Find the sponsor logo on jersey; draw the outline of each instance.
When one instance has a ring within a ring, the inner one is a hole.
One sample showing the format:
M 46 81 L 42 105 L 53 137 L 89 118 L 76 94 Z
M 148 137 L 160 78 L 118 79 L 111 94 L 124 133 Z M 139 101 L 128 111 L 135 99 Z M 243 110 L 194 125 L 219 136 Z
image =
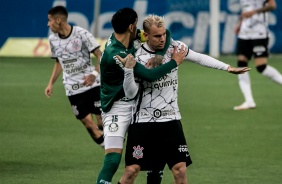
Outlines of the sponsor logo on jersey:
M 109 131 L 112 132 L 116 132 L 117 131 L 119 127 L 118 128 L 118 124 L 113 122 L 113 124 L 112 122 L 109 126 Z
M 171 80 L 159 82 L 155 82 L 153 85 L 154 88 L 159 90 L 163 88 L 173 86 L 178 84 L 178 80 L 176 79 L 171 79 Z
M 174 109 L 166 110 L 162 110 L 156 109 L 153 113 L 154 117 L 159 118 L 159 117 L 164 116 L 176 115 L 176 113 Z M 143 114 L 145 116 L 150 114 L 147 113 L 141 113 L 141 117 Z
M 72 85 L 72 87 L 73 90 L 78 90 L 80 88 L 79 85 L 80 84 L 76 84 Z
M 133 147 L 134 151 L 133 152 L 133 157 L 137 159 L 143 158 L 143 149 L 145 148 L 141 147 L 140 146 L 139 144 L 136 148 L 136 146 Z
M 77 61 L 77 59 L 71 59 L 69 60 L 65 60 L 61 62 L 64 64 L 72 63 Z
M 122 64 L 120 60 L 119 62 L 119 59 L 115 56 L 112 58 L 116 61 L 116 65 L 117 64 L 122 68 L 124 68 L 123 64 Z
M 85 64 L 85 65 L 72 68 L 71 67 L 73 66 L 69 66 L 73 64 L 71 64 L 69 65 L 64 65 L 64 68 L 67 70 L 65 70 L 67 74 L 71 74 L 80 72 L 86 69 L 87 68 L 87 64 Z M 72 69 L 67 69 L 70 68 Z
M 154 116 L 154 117 L 158 118 L 161 117 L 162 112 L 158 109 L 157 109 L 153 112 Z

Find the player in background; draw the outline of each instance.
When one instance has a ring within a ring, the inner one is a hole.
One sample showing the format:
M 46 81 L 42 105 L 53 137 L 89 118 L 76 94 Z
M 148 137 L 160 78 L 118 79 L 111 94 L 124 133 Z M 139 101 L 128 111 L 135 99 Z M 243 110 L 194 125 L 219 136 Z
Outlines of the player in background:
M 237 51 L 238 67 L 244 67 L 248 66 L 248 62 L 254 57 L 254 60 L 257 71 L 263 75 L 269 78 L 278 84 L 282 85 L 282 74 L 273 67 L 267 64 L 268 57 L 269 53 L 268 45 L 269 35 L 269 31 L 267 19 L 268 15 L 267 11 L 271 11 L 276 8 L 276 4 L 275 0 L 240 0 L 240 4 L 242 13 L 239 21 L 234 30 L 236 35 L 238 33 L 237 44 Z M 241 105 L 234 107 L 234 110 L 238 110 L 251 109 L 256 108 L 256 104 L 252 94 L 251 83 L 250 77 L 247 71 L 246 73 L 238 75 L 238 79 L 240 88 L 245 100 Z
M 129 72 L 117 58 L 124 59 L 126 63 L 126 67 L 133 68 L 136 76 L 148 81 L 153 81 L 163 76 L 182 63 L 187 51 L 182 48 L 181 52 L 173 54 L 170 61 L 159 67 L 152 69 L 146 69 L 143 65 L 136 63 L 133 55 L 140 46 L 140 42 L 135 40 L 137 33 L 137 28 L 136 26 L 138 19 L 137 13 L 131 8 L 122 8 L 113 15 L 111 22 L 114 32 L 109 38 L 105 46 L 105 49 L 102 55 L 100 64 L 101 76 L 101 98 L 102 116 L 104 128 L 105 146 L 105 154 L 103 167 L 102 167 L 97 179 L 97 184 L 112 183 L 112 178 L 117 170 L 122 156 L 124 140 L 129 125 L 133 120 L 133 115 L 135 111 L 135 97 L 138 90 L 137 88 L 130 91 L 123 87 L 124 76 L 128 75 L 132 70 L 131 68 Z
M 56 59 L 51 77 L 45 90 L 45 94 L 47 97 L 51 97 L 53 89 L 53 84 L 55 83 L 61 72 L 63 72 L 63 83 L 69 100 L 73 110 L 73 112 L 77 119 L 81 121 L 94 141 L 103 148 L 104 144 L 103 132 L 98 128 L 93 119 L 92 114 L 95 114 L 98 126 L 102 127 L 101 113 L 100 108 L 100 97 L 99 70 L 99 66 L 98 64 L 95 71 L 89 54 L 93 53 L 97 58 L 99 62 L 101 55 L 100 47 L 93 35 L 81 27 L 69 25 L 67 21 L 68 16 L 68 12 L 66 8 L 62 6 L 57 6 L 50 9 L 48 13 L 48 26 L 53 33 L 49 37 L 49 41 L 51 49 L 51 58 Z
M 142 171 L 146 170 L 158 173 L 163 170 L 166 164 L 172 172 L 175 184 L 187 184 L 186 167 L 192 163 L 181 122 L 181 116 L 178 105 L 178 67 L 173 69 L 166 75 L 153 82 L 147 82 L 139 78 L 140 86 L 134 80 L 132 76 L 133 72 L 125 76 L 124 85 L 133 89 L 140 87 L 140 101 L 137 106 L 137 111 L 135 120 L 129 127 L 127 140 L 125 160 L 126 166 L 124 173 L 119 183 L 124 184 L 133 183 L 140 170 Z M 170 40 L 166 40 L 166 29 L 163 17 L 155 15 L 149 15 L 143 22 L 144 35 L 147 41 L 135 52 L 136 61 L 145 66 L 154 67 L 159 63 L 164 64 L 170 61 L 174 52 L 184 46 L 188 48 L 185 44 L 179 41 Z M 234 68 L 231 66 L 206 55 L 195 52 L 189 48 L 185 59 L 206 67 L 227 71 L 230 73 L 239 74 L 246 72 L 251 69 L 246 67 L 242 68 Z M 164 56 L 158 56 L 156 50 L 164 50 Z M 167 41 L 171 42 L 168 48 L 164 49 L 164 45 Z

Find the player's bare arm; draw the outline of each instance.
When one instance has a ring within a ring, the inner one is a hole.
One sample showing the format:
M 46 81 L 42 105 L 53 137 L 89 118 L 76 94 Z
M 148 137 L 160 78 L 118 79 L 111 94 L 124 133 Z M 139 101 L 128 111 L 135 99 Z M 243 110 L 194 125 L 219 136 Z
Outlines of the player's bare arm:
M 54 65 L 53 71 L 48 84 L 46 88 L 45 89 L 45 94 L 48 98 L 51 97 L 52 93 L 53 84 L 54 84 L 62 71 L 62 68 L 58 60 L 57 60 Z

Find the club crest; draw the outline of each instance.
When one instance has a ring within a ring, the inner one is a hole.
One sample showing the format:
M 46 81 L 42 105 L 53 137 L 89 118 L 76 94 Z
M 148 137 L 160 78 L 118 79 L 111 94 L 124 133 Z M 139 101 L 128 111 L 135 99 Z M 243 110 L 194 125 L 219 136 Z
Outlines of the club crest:
M 140 146 L 139 144 L 136 148 L 136 146 L 133 147 L 134 151 L 133 152 L 133 157 L 137 159 L 143 158 L 143 149 L 145 148 L 141 147 Z

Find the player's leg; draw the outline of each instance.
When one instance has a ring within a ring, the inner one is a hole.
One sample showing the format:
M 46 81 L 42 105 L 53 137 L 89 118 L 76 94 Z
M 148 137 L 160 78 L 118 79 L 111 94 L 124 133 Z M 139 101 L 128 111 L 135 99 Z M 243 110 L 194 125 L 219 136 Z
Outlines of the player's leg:
M 94 99 L 92 94 L 94 89 L 91 89 L 83 93 L 71 96 L 69 96 L 69 100 L 72 106 L 73 112 L 78 120 L 80 120 L 90 135 L 93 140 L 99 145 L 103 147 L 104 145 L 103 131 L 99 130 L 96 124 L 93 119 L 92 114 L 94 107 Z
M 98 86 L 93 89 L 93 93 L 92 95 L 94 103 L 94 108 L 92 112 L 94 114 L 95 114 L 97 122 L 97 125 L 100 130 L 103 130 L 103 124 L 101 115 L 102 111 L 101 108 L 100 93 L 100 86 Z
M 87 116 L 82 119 L 81 120 L 81 121 L 85 127 L 92 139 L 99 145 L 103 147 L 104 145 L 104 140 L 103 133 L 98 127 L 95 123 L 93 119 L 91 114 L 88 114 Z
M 249 72 L 245 72 L 244 74 L 239 74 L 238 77 L 238 81 L 240 89 L 244 97 L 244 101 L 241 105 L 237 106 L 234 107 L 234 110 L 240 110 L 254 108 L 256 107 L 253 96 L 251 86 L 251 80 L 249 74 Z M 253 53 L 253 45 L 251 40 L 244 40 L 238 39 L 237 48 L 237 59 L 238 57 L 237 66 L 240 67 L 247 67 L 248 65 L 248 61 L 250 60 Z
M 166 153 L 166 158 L 167 164 L 169 168 L 172 172 L 174 177 L 174 183 L 177 184 L 186 184 L 188 183 L 187 178 L 187 174 L 186 172 L 187 168 L 192 162 L 186 141 L 181 122 L 178 120 L 170 122 L 169 123 L 166 132 L 170 132 L 171 137 L 167 137 L 166 143 L 168 145 Z
M 172 167 L 172 169 L 171 170 L 173 174 L 174 178 L 174 183 L 177 184 L 186 184 L 188 183 L 187 179 L 186 168 L 186 162 L 181 162 L 176 164 Z
M 100 114 L 95 114 L 97 122 L 97 125 L 100 130 L 103 130 L 103 127 L 102 118 Z
M 119 181 L 118 184 L 133 184 L 140 170 L 140 166 L 136 164 L 132 165 L 125 166 L 127 167 L 125 169 L 123 175 Z
M 254 53 L 254 55 L 255 59 L 254 59 L 257 71 L 262 74 L 262 75 L 267 77 L 277 83 L 281 85 L 282 85 L 282 76 L 280 72 L 278 71 L 273 67 L 267 64 L 268 54 L 269 56 L 268 47 L 267 49 L 268 43 L 268 39 L 259 39 L 261 40 L 256 40 L 256 43 L 257 47 L 262 48 Z M 262 50 L 263 47 L 264 50 Z
M 98 176 L 97 180 L 97 184 L 111 183 L 113 177 L 117 170 L 121 160 L 123 148 L 124 140 L 128 127 L 132 120 L 135 104 L 132 102 L 123 102 L 119 101 L 115 102 L 112 108 L 109 112 L 102 114 L 103 118 L 102 116 L 104 126 L 105 148 L 105 154 L 104 163 L 102 168 Z
M 147 171 L 147 184 L 161 184 L 161 182 L 163 177 L 164 169 L 159 169 L 161 170 L 151 170 Z
M 147 166 L 155 166 L 153 162 L 151 157 L 154 155 L 158 154 L 160 152 L 150 149 L 153 148 L 151 147 L 156 148 L 158 144 L 155 143 L 152 135 L 155 135 L 157 138 L 155 131 L 158 128 L 153 126 L 154 123 L 134 123 L 129 126 L 127 137 L 126 151 L 125 156 L 125 161 L 126 167 L 123 175 L 119 181 L 119 183 L 124 184 L 129 184 L 133 183 L 137 176 L 140 170 L 144 171 L 148 170 L 152 170 L 156 168 L 150 168 Z M 163 167 L 159 167 L 157 170 L 160 168 L 164 168 L 164 165 Z M 158 183 L 153 183 L 156 184 Z

